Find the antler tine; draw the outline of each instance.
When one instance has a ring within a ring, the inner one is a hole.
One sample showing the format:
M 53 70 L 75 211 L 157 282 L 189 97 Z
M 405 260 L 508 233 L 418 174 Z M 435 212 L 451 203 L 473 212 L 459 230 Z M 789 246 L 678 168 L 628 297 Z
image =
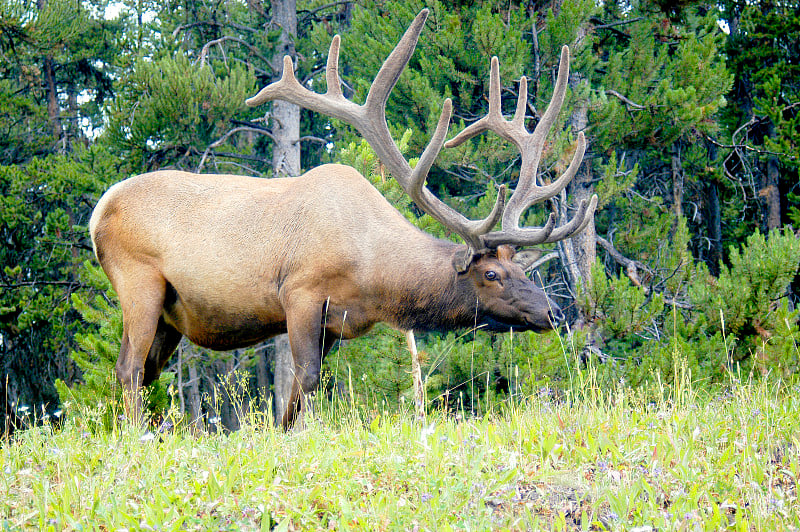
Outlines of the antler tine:
M 572 176 L 567 179 L 563 179 L 566 175 L 547 186 L 541 187 L 536 184 L 536 175 L 547 135 L 559 113 L 564 100 L 569 74 L 569 48 L 563 45 L 561 54 L 557 78 L 550 103 L 533 132 L 530 134 L 523 130 L 523 139 L 517 143 L 522 153 L 522 160 L 519 179 L 517 187 L 509 202 L 503 217 L 503 229 L 519 229 L 519 218 L 526 209 L 535 203 L 543 201 L 553 196 L 566 186 Z M 579 135 L 577 155 L 579 150 L 583 157 L 583 151 L 579 148 L 586 143 L 581 140 L 583 135 Z
M 334 36 L 330 46 L 326 66 L 326 75 L 327 89 L 326 94 L 332 98 L 346 100 L 343 95 L 341 87 L 341 81 L 339 75 L 339 69 L 338 65 L 340 46 L 340 37 L 338 34 Z
M 520 79 L 519 91 L 515 113 L 512 122 L 515 128 L 522 129 L 524 132 L 524 123 L 527 106 L 527 78 L 523 75 Z
M 592 218 L 596 209 L 598 198 L 594 194 L 588 203 L 585 199 L 581 201 L 575 214 L 569 222 L 557 228 L 555 216 L 552 212 L 544 226 L 533 228 L 521 228 L 489 233 L 483 236 L 482 240 L 487 248 L 495 248 L 500 245 L 507 244 L 522 247 L 546 243 L 553 243 L 566 239 L 583 230 Z
M 256 95 L 245 102 L 248 106 L 256 106 L 271 100 L 280 99 L 341 120 L 354 126 L 370 144 L 378 156 L 401 185 L 405 188 L 411 168 L 394 143 L 385 120 L 385 104 L 400 75 L 410 59 L 429 13 L 428 9 L 423 9 L 416 17 L 377 74 L 364 105 L 358 105 L 344 98 L 338 73 L 338 63 L 340 40 L 338 35 L 332 39 L 326 69 L 327 91 L 324 95 L 316 93 L 302 86 L 296 79 L 291 58 L 286 55 L 281 79 L 265 87 Z
M 586 144 L 583 132 L 579 132 L 576 143 L 576 148 L 569 166 L 565 172 L 555 181 L 547 185 L 541 186 L 535 183 L 534 178 L 539 165 L 537 160 L 523 158 L 518 185 L 503 216 L 503 230 L 510 229 L 519 229 L 519 220 L 523 212 L 532 205 L 550 199 L 564 189 L 577 173 L 585 153 Z
M 582 202 L 572 220 L 557 229 L 552 213 L 544 226 L 535 228 L 520 228 L 519 221 L 524 211 L 532 205 L 553 197 L 566 187 L 577 173 L 585 152 L 586 142 L 582 132 L 578 133 L 575 152 L 567 170 L 553 183 L 543 186 L 536 184 L 536 175 L 548 132 L 556 120 L 564 101 L 569 74 L 569 49 L 564 45 L 561 52 L 558 74 L 551 101 L 533 132 L 529 133 L 524 125 L 527 105 L 527 80 L 524 76 L 520 79 L 519 94 L 514 117 L 509 121 L 502 118 L 500 91 L 499 64 L 496 58 L 492 58 L 490 75 L 489 98 L 489 110 L 486 116 L 469 126 L 447 143 L 445 147 L 454 147 L 472 137 L 489 130 L 494 132 L 517 146 L 522 156 L 520 175 L 516 189 L 509 199 L 502 215 L 502 231 L 485 234 L 482 238 L 483 244 L 491 249 L 505 243 L 524 246 L 556 241 L 566 238 L 583 229 L 593 215 L 597 202 L 596 196 L 588 203 Z
M 414 19 L 398 43 L 384 62 L 375 77 L 366 98 L 364 107 L 372 112 L 379 112 L 380 116 L 384 116 L 387 102 L 390 94 L 408 63 L 415 50 L 418 39 L 424 27 L 429 11 L 428 9 L 423 9 Z
M 486 115 L 463 130 L 452 139 L 445 143 L 445 148 L 450 148 L 458 146 L 467 140 L 473 137 L 488 131 L 493 131 L 505 139 L 517 144 L 517 140 L 509 134 L 508 122 L 502 117 L 501 102 L 501 88 L 499 72 L 499 59 L 494 55 L 491 60 L 489 91 L 489 109 Z
M 328 91 L 324 95 L 316 93 L 302 86 L 295 77 L 293 61 L 290 56 L 284 56 L 283 61 L 283 71 L 280 80 L 272 83 L 245 101 L 246 105 L 253 107 L 273 100 L 280 99 L 342 120 L 349 123 L 360 122 L 360 107 L 342 96 L 338 75 L 338 44 L 339 36 L 336 35 L 331 45 L 332 59 L 330 54 L 326 71 L 326 77 L 328 81 Z
M 587 205 L 587 201 L 582 199 L 574 216 L 568 223 L 561 226 L 554 230 L 545 242 L 551 243 L 566 239 L 583 230 L 592 218 L 596 209 L 598 201 L 597 195 L 593 195 Z
M 452 101 L 448 98 L 444 103 L 442 112 L 434 134 L 420 158 L 411 175 L 407 192 L 419 207 L 437 220 L 448 220 L 446 225 L 458 233 L 475 252 L 484 248 L 481 236 L 488 232 L 497 224 L 505 207 L 506 189 L 505 185 L 500 187 L 496 202 L 490 214 L 482 220 L 470 220 L 434 196 L 424 185 L 429 171 L 435 159 L 443 146 L 452 113 Z

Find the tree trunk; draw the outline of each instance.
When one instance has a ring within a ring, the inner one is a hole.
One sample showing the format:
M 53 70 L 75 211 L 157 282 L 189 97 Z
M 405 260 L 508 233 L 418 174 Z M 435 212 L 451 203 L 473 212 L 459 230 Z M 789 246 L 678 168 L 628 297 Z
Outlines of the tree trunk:
M 765 216 L 765 227 L 767 231 L 781 227 L 781 201 L 779 187 L 779 180 L 780 176 L 779 169 L 779 162 L 777 156 L 771 155 L 767 159 L 764 185 L 759 194 L 764 198 L 766 211 Z
M 55 81 L 54 64 L 52 55 L 48 55 L 44 58 L 43 65 L 43 70 L 47 99 L 48 117 L 52 127 L 53 135 L 57 142 L 60 143 L 62 136 L 62 131 L 58 101 L 58 95 Z M 37 0 L 37 7 L 39 11 L 44 10 L 47 4 L 47 0 Z M 56 151 L 61 152 L 65 151 L 63 145 Z
M 596 230 L 593 217 L 583 231 L 571 238 L 562 242 L 559 247 L 563 265 L 567 274 L 571 290 L 573 294 L 587 293 L 591 287 L 591 269 L 596 259 Z M 591 157 L 588 149 L 584 159 L 576 175 L 567 187 L 567 192 L 576 206 L 583 199 L 588 202 L 593 194 L 592 176 L 590 163 Z M 584 97 L 576 101 L 570 121 L 573 134 L 586 130 L 588 122 L 588 98 Z M 574 94 L 586 94 L 588 80 L 580 73 L 574 72 L 570 75 L 569 84 Z M 584 323 L 585 319 L 578 307 L 576 307 L 578 313 L 573 322 L 579 324 Z M 562 201 L 561 215 L 562 219 L 560 223 L 565 223 L 568 215 Z
M 274 139 L 272 167 L 274 176 L 296 176 L 300 174 L 300 154 L 299 133 L 300 111 L 296 105 L 278 100 L 272 103 L 271 124 Z M 274 347 L 274 396 L 273 405 L 276 424 L 282 420 L 290 394 L 294 376 L 294 365 L 288 336 L 284 335 L 275 338 Z M 272 59 L 273 69 L 278 77 L 282 71 L 282 63 L 284 55 L 289 55 L 294 59 L 296 54 L 294 43 L 297 33 L 296 1 L 292 0 L 273 0 L 271 4 L 272 8 L 272 25 L 281 29 L 278 46 Z
M 676 141 L 671 148 L 671 160 L 672 194 L 672 199 L 673 203 L 672 208 L 674 216 L 669 234 L 673 237 L 679 225 L 680 220 L 683 216 L 682 204 L 684 195 L 684 174 L 681 160 L 680 147 Z
M 266 345 L 262 345 L 257 348 L 256 376 L 257 394 L 261 403 L 257 406 L 261 410 L 265 410 L 269 402 L 270 387 L 273 380 L 272 376 L 272 372 L 270 368 L 270 359 L 271 351 Z
M 201 398 L 199 376 L 197 370 L 197 362 L 196 357 L 186 356 L 183 362 L 187 362 L 189 382 L 187 384 L 189 388 L 188 402 L 191 420 L 194 423 L 198 423 L 202 416 L 202 402 Z M 187 350 L 182 344 L 179 348 L 181 350 L 181 354 L 185 354 Z M 189 352 L 191 353 L 191 347 Z
M 707 213 L 706 217 L 708 238 L 709 238 L 709 255 L 706 261 L 712 274 L 718 277 L 720 262 L 722 259 L 722 239 L 721 216 L 721 209 L 719 195 L 719 188 L 716 181 L 709 181 L 706 185 L 707 193 Z M 717 146 L 710 142 L 707 143 L 708 157 L 709 161 L 717 161 Z
M 720 261 L 722 260 L 722 242 L 721 219 L 721 211 L 718 186 L 716 182 L 712 182 L 707 185 L 708 205 L 707 225 L 708 235 L 710 242 L 710 249 L 708 261 L 708 265 L 712 275 L 719 276 Z
M 274 139 L 272 167 L 275 176 L 296 176 L 300 174 L 300 156 L 299 133 L 300 111 L 298 106 L 281 100 L 277 100 L 272 103 L 271 124 Z M 272 26 L 281 29 L 278 45 L 272 58 L 272 68 L 278 77 L 282 71 L 283 57 L 287 55 L 295 59 L 296 55 L 294 43 L 297 33 L 296 1 L 292 0 L 272 0 Z

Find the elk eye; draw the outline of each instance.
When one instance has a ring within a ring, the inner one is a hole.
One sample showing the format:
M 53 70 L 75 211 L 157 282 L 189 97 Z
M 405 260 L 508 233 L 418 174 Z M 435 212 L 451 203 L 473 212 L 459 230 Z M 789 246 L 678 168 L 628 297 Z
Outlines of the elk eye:
M 498 279 L 498 274 L 494 271 L 490 270 L 485 272 L 485 278 L 490 281 L 494 281 Z

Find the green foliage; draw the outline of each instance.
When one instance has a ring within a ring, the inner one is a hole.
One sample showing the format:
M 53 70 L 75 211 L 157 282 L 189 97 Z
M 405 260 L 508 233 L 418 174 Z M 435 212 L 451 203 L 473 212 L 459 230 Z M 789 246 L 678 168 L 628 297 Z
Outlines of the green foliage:
M 601 97 L 602 105 L 596 105 L 594 120 L 599 126 L 593 135 L 604 151 L 622 145 L 638 148 L 671 146 L 679 138 L 693 139 L 697 134 L 713 132 L 715 127 L 714 115 L 725 103 L 724 95 L 730 88 L 732 80 L 719 53 L 724 38 L 711 12 L 705 18 L 693 18 L 686 28 L 669 26 L 669 41 L 665 40 L 658 27 L 659 21 L 646 18 L 630 24 L 630 40 L 625 49 L 610 55 L 604 67 L 605 75 L 598 82 L 607 90 L 614 90 L 638 106 L 632 109 L 620 99 L 606 94 Z M 673 39 L 679 40 L 677 45 L 668 44 Z
M 767 315 L 767 321 L 762 328 L 770 333 L 759 338 L 758 355 L 755 364 L 760 371 L 771 372 L 780 377 L 791 378 L 800 373 L 800 327 L 798 327 L 798 318 L 800 314 L 800 309 L 790 310 L 786 299 L 782 299 L 777 307 Z
M 784 295 L 787 287 L 796 273 L 800 255 L 800 242 L 789 229 L 782 232 L 775 231 L 771 232 L 768 239 L 758 231 L 750 236 L 742 249 L 730 248 L 730 267 L 722 263 L 720 276 L 715 280 L 707 277 L 691 288 L 692 299 L 710 316 L 724 308 L 724 326 L 730 331 L 742 331 L 746 326 L 764 322 L 774 301 Z
M 92 148 L 67 156 L 52 156 L 34 159 L 26 165 L 0 166 L 0 271 L 0 366 L 4 378 L 15 383 L 18 395 L 10 397 L 24 404 L 40 404 L 55 408 L 57 397 L 52 385 L 55 378 L 72 378 L 74 371 L 67 356 L 74 343 L 74 336 L 85 329 L 71 303 L 71 295 L 89 289 L 82 283 L 79 273 L 88 254 L 89 241 L 86 229 L 92 202 L 109 183 L 118 179 L 113 159 L 103 150 Z
M 730 266 L 722 264 L 719 277 L 715 279 L 708 275 L 706 267 L 699 267 L 699 280 L 690 287 L 691 297 L 702 313 L 709 317 L 708 325 L 712 331 L 719 331 L 740 338 L 740 348 L 737 353 L 737 359 L 741 359 L 761 350 L 762 341 L 769 339 L 771 366 L 794 367 L 790 354 L 797 328 L 796 314 L 788 311 L 785 301 L 776 307 L 776 302 L 785 297 L 788 286 L 797 273 L 797 269 L 800 262 L 800 242 L 788 228 L 784 232 L 772 231 L 767 238 L 758 232 L 750 236 L 741 250 L 733 247 L 730 251 Z M 775 359 L 775 355 L 782 352 L 791 358 L 784 360 Z M 781 331 L 777 338 L 773 338 L 774 331 Z
M 688 298 L 688 305 L 666 301 L 663 294 L 648 295 L 643 287 L 633 285 L 624 274 L 607 276 L 600 262 L 594 266 L 592 288 L 584 299 L 588 314 L 595 319 L 594 342 L 604 354 L 614 360 L 613 364 L 598 366 L 598 374 L 605 380 L 624 379 L 628 384 L 637 385 L 659 378 L 671 383 L 671 369 L 677 362 L 685 366 L 694 378 L 708 383 L 725 381 L 727 368 L 757 369 L 788 377 L 798 369 L 798 312 L 790 309 L 785 296 L 788 285 L 796 275 L 800 257 L 800 242 L 790 230 L 782 232 L 772 231 L 767 239 L 758 232 L 748 238 L 744 246 L 730 249 L 730 265 L 722 264 L 719 277 L 711 276 L 703 263 L 694 264 L 690 256 L 680 259 L 688 262 L 670 281 L 680 278 L 680 283 L 664 291 L 677 299 Z
M 658 294 L 651 298 L 646 295 L 643 287 L 633 285 L 627 277 L 621 273 L 617 276 L 606 277 L 603 265 L 598 262 L 592 267 L 592 284 L 587 299 L 589 306 L 587 314 L 599 322 L 602 333 L 609 338 L 621 338 L 633 335 L 642 331 L 652 324 L 653 320 L 664 311 L 664 295 Z
M 800 66 L 797 61 L 800 45 L 800 17 L 795 3 L 763 2 L 744 3 L 727 1 L 722 3 L 727 20 L 736 20 L 736 27 L 729 37 L 726 50 L 729 68 L 735 75 L 735 84 L 730 96 L 734 104 L 727 108 L 722 118 L 730 131 L 736 132 L 732 137 L 732 142 L 744 142 L 759 149 L 746 154 L 737 154 L 747 169 L 746 176 L 760 186 L 768 165 L 777 164 L 779 168 L 777 185 L 786 201 L 782 222 L 799 223 L 797 191 L 799 160 L 797 156 L 800 140 L 800 110 L 796 104 L 800 99 Z
M 520 75 L 529 80 L 527 126 L 532 129 L 549 100 L 561 45 L 570 45 L 572 79 L 564 107 L 544 148 L 539 178 L 548 183 L 567 167 L 584 103 L 588 108 L 586 169 L 601 200 L 596 228 L 626 256 L 643 263 L 642 286 L 633 286 L 608 256 L 594 271 L 595 286 L 578 301 L 596 321 L 570 335 L 431 335 L 420 338 L 431 397 L 448 397 L 449 406 L 484 411 L 488 401 L 570 385 L 588 375 L 601 385 L 674 381 L 674 367 L 683 363 L 694 378 L 718 383 L 732 364 L 788 376 L 797 373 L 797 312 L 783 295 L 798 266 L 796 242 L 787 234 L 746 238 L 761 224 L 760 193 L 768 167 L 777 170 L 783 222 L 800 223 L 798 183 L 798 18 L 794 4 L 722 1 L 716 10 L 692 1 L 675 10 L 660 3 L 568 1 L 558 3 L 401 1 L 392 3 L 368 1 L 349 6 L 315 0 L 299 3 L 298 77 L 319 92 L 331 33 L 343 33 L 341 74 L 359 102 L 384 59 L 421 6 L 432 10 L 417 50 L 391 97 L 387 111 L 392 131 L 412 165 L 434 129 L 444 98 L 454 99 L 456 131 L 487 112 L 489 56 L 500 57 L 504 114 L 512 113 Z M 54 403 L 53 378 L 75 381 L 81 367 L 85 380 L 70 392 L 88 409 L 93 396 L 115 398 L 111 368 L 119 346 L 119 314 L 93 268 L 82 266 L 90 255 L 86 225 L 91 207 L 105 188 L 133 172 L 168 167 L 217 171 L 264 174 L 270 165 L 269 108 L 246 110 L 242 101 L 273 79 L 272 56 L 279 32 L 266 29 L 272 14 L 259 3 L 167 4 L 146 0 L 122 0 L 116 20 L 100 17 L 108 1 L 47 0 L 42 8 L 12 0 L 0 0 L 0 330 L 3 376 L 31 392 L 19 400 Z M 515 184 L 518 150 L 495 135 L 483 135 L 440 155 L 428 184 L 437 195 L 471 217 L 484 216 L 493 203 L 499 183 Z M 358 168 L 408 219 L 436 237 L 456 238 L 416 208 L 382 168 L 370 149 L 337 122 L 304 110 L 301 131 L 329 143 L 302 150 L 305 168 L 335 157 Z M 342 346 L 336 381 L 354 377 L 363 394 L 393 402 L 409 395 L 408 359 L 400 335 L 381 327 L 374 334 Z M 542 224 L 546 209 L 530 209 L 525 223 Z M 726 36 L 717 23 L 721 13 L 732 33 Z M 44 65 L 52 65 L 52 92 Z M 226 134 L 244 124 L 248 133 Z M 606 360 L 594 370 L 586 362 Z
M 603 175 L 594 190 L 598 195 L 598 208 L 601 209 L 614 200 L 634 187 L 638 176 L 639 168 L 638 163 L 634 163 L 630 169 L 626 167 L 623 153 L 621 160 L 617 162 L 617 152 L 615 151 L 610 154 L 608 162 L 601 165 Z
M 17 163 L 25 161 L 35 155 L 45 153 L 52 144 L 53 140 L 50 134 L 45 109 L 33 98 L 29 95 L 21 95 L 14 83 L 5 79 L 0 79 L 0 161 L 7 163 Z
M 117 417 L 123 411 L 121 389 L 115 382 L 114 365 L 118 356 L 122 329 L 121 310 L 107 299 L 107 294 L 113 294 L 109 282 L 100 266 L 86 260 L 82 274 L 86 283 L 95 290 L 94 295 L 83 298 L 74 293 L 72 299 L 72 305 L 79 312 L 84 323 L 94 327 L 75 335 L 76 349 L 71 350 L 70 357 L 82 372 L 81 380 L 70 386 L 59 378 L 55 384 L 62 404 L 75 408 L 96 424 L 95 428 L 112 429 Z
M 407 348 L 403 334 L 384 325 L 379 325 L 366 337 L 345 342 L 326 357 L 325 365 L 333 380 L 333 384 L 339 393 L 349 397 L 352 390 L 356 404 L 378 404 L 384 401 L 394 409 L 402 402 L 413 404 L 413 393 L 410 375 L 411 358 Z
M 180 160 L 194 167 L 208 145 L 222 137 L 228 128 L 230 119 L 244 108 L 244 100 L 255 92 L 255 82 L 252 72 L 235 65 L 223 76 L 217 76 L 210 67 L 198 66 L 182 55 L 155 61 L 140 60 L 125 81 L 125 88 L 117 98 L 111 110 L 108 138 L 110 144 L 132 163 L 132 169 L 141 171 L 157 167 L 167 161 Z M 232 140 L 231 148 L 237 149 Z

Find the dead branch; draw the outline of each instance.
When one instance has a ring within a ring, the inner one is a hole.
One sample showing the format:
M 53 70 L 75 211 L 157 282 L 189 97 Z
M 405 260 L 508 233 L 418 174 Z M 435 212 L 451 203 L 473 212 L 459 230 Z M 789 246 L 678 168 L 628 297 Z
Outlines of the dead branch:
M 617 98 L 623 102 L 628 110 L 640 110 L 645 109 L 645 106 L 636 103 L 630 100 L 618 92 L 614 90 L 605 90 L 606 94 L 613 96 Z
M 311 18 L 321 11 L 323 11 L 329 8 L 336 7 L 343 5 L 353 4 L 355 0 L 338 0 L 312 9 L 302 10 L 298 10 L 298 15 L 302 14 L 303 18 Z
M 243 46 L 249 50 L 253 55 L 261 60 L 266 64 L 269 65 L 269 60 L 262 55 L 260 53 L 256 47 L 241 39 L 230 36 L 224 36 L 220 38 L 210 41 L 202 47 L 199 57 L 199 63 L 201 67 L 205 66 L 206 58 L 211 47 L 216 45 L 220 45 L 225 42 L 228 41 L 234 42 Z M 224 51 L 220 48 L 222 52 L 224 58 Z
M 652 272 L 647 266 L 640 262 L 628 258 L 623 255 L 615 248 L 611 242 L 596 234 L 596 242 L 619 264 L 625 268 L 626 274 L 634 285 L 642 288 L 647 289 L 640 280 L 638 272 L 641 270 L 652 276 Z
M 199 21 L 178 26 L 172 33 L 173 38 L 176 38 L 181 32 L 201 26 L 224 27 L 226 26 L 234 29 L 251 33 L 256 33 L 262 30 L 260 30 L 239 24 L 233 23 L 226 23 L 206 21 Z
M 243 132 L 251 132 L 269 136 L 274 142 L 274 137 L 268 129 L 245 126 L 239 126 L 229 131 L 219 139 L 208 146 L 203 154 L 196 170 L 197 174 L 201 171 L 210 152 L 223 144 L 227 141 L 229 137 L 236 133 Z M 242 158 L 246 157 L 239 155 L 235 155 L 235 157 Z M 234 156 L 234 155 L 225 154 L 228 156 Z

